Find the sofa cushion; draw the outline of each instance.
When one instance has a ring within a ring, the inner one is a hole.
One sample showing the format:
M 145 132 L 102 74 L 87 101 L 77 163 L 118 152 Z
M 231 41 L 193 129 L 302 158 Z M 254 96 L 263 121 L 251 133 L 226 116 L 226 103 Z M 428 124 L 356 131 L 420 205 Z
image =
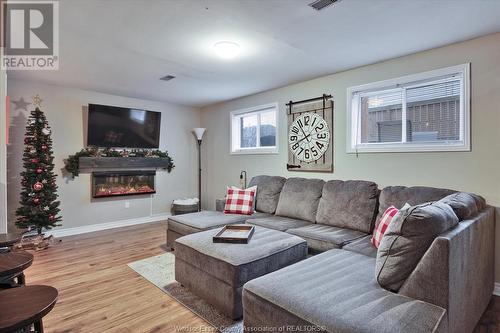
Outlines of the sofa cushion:
M 265 227 L 271 229 L 282 231 L 286 231 L 286 230 L 300 227 L 311 224 L 310 222 L 302 220 L 295 219 L 278 216 L 270 216 L 259 218 L 253 218 L 246 221 L 248 224 L 260 226 Z
M 299 324 L 308 325 L 321 328 L 320 332 L 410 332 L 414 333 L 435 331 L 446 312 L 440 307 L 387 291 L 377 284 L 373 275 L 375 259 L 357 253 L 336 249 L 312 257 L 282 269 L 247 282 L 243 290 L 244 325 L 254 332 L 253 328 L 267 327 L 276 328 Z
M 353 180 L 347 181 L 333 180 L 325 183 L 322 192 L 322 196 L 320 201 L 316 218 L 317 223 L 356 230 L 367 233 L 370 233 L 373 228 L 373 223 L 377 212 L 378 198 L 379 191 L 376 184 L 372 182 Z
M 428 202 L 437 201 L 451 194 L 457 192 L 452 190 L 421 186 L 410 187 L 400 186 L 388 186 L 381 190 L 379 201 L 379 206 L 377 219 L 379 219 L 388 207 L 392 205 L 399 209 L 400 209 L 407 203 L 413 206 Z
M 352 241 L 366 235 L 366 234 L 359 231 L 344 228 L 340 228 L 327 225 L 317 224 L 311 224 L 303 227 L 286 230 L 287 232 L 298 236 L 306 240 L 308 244 L 309 249 L 315 252 L 323 252 L 335 248 L 339 248 Z
M 252 178 L 249 184 L 249 187 L 256 186 L 258 188 L 256 196 L 256 207 L 255 205 L 257 211 L 271 214 L 275 213 L 278 203 L 281 191 L 286 180 L 287 179 L 283 177 L 275 176 L 260 175 Z
M 172 230 L 179 234 L 184 235 L 202 231 L 215 228 L 229 224 L 243 223 L 250 218 L 256 218 L 268 216 L 268 214 L 260 213 L 255 213 L 251 215 L 226 214 L 216 211 L 203 211 L 199 212 L 173 216 L 169 217 L 167 222 L 168 226 L 168 229 Z
M 409 275 L 414 269 L 435 238 L 442 233 L 458 224 L 458 219 L 449 205 L 439 202 L 427 203 L 401 210 L 389 226 L 378 248 L 376 266 L 376 279 L 381 286 L 392 291 L 397 291 L 401 286 Z
M 470 193 L 458 192 L 447 196 L 439 201 L 446 204 L 450 205 L 460 221 L 468 219 L 473 216 L 477 215 L 478 211 L 478 202 L 480 207 L 482 206 L 483 198 L 477 195 Z
M 321 197 L 324 181 L 319 179 L 289 178 L 285 183 L 281 192 L 276 212 L 277 215 L 315 222 L 316 215 L 319 201 Z
M 349 243 L 342 247 L 343 250 L 345 250 L 365 255 L 374 258 L 376 258 L 377 254 L 377 249 L 371 242 L 371 236 L 369 235 L 364 237 L 355 240 Z
M 258 187 L 254 186 L 246 189 L 241 189 L 234 187 L 227 187 L 226 202 L 224 209 L 224 214 L 232 214 L 251 215 L 255 212 L 254 205 L 254 197 Z

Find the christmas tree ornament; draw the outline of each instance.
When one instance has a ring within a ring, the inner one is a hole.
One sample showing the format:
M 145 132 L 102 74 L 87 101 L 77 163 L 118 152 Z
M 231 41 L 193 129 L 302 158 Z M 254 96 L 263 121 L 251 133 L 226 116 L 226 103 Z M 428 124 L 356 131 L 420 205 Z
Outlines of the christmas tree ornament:
M 40 182 L 37 182 L 33 185 L 33 189 L 36 191 L 41 191 L 43 189 L 44 185 Z
M 24 143 L 25 142 L 23 164 L 24 170 L 21 174 L 22 178 L 21 182 L 22 188 L 20 195 L 20 204 L 16 212 L 17 217 L 16 224 L 19 228 L 24 229 L 35 226 L 38 234 L 41 235 L 44 231 L 60 225 L 61 218 L 58 214 L 60 213 L 56 182 L 55 183 L 56 176 L 54 172 L 51 132 L 44 113 L 38 107 L 30 113 L 26 128 Z

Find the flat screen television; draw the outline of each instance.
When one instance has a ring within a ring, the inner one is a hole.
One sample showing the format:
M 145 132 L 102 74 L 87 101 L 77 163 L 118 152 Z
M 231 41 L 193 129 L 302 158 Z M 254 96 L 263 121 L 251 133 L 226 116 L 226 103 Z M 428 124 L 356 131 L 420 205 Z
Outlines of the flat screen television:
M 127 108 L 95 104 L 89 104 L 88 109 L 88 120 L 87 145 L 90 146 L 116 148 L 159 148 L 159 143 L 161 116 L 160 112 L 147 111 L 141 109 Z

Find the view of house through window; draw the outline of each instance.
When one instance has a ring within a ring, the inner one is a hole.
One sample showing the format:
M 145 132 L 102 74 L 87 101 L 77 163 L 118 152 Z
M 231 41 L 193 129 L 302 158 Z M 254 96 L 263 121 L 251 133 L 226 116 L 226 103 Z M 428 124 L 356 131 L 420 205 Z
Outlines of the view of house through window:
M 232 112 L 231 115 L 231 139 L 232 137 L 231 150 L 234 153 L 272 153 L 277 151 L 276 134 L 277 136 L 277 117 L 276 112 L 277 108 L 275 104 L 256 107 L 251 109 Z
M 425 150 L 433 150 L 437 148 L 441 150 L 453 149 L 465 146 L 467 122 L 464 84 L 466 79 L 463 73 L 457 72 L 445 76 L 431 77 L 415 82 L 404 82 L 400 84 L 377 88 L 355 91 L 351 92 L 350 147 L 360 151 L 390 148 L 401 151 L 414 149 Z

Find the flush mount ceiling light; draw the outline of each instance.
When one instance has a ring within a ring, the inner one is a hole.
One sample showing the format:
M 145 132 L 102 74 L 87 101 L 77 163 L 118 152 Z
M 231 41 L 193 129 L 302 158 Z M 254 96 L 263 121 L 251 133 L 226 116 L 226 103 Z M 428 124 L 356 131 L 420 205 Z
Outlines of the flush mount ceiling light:
M 240 51 L 240 47 L 237 43 L 228 41 L 221 41 L 214 44 L 214 48 L 217 54 L 222 58 L 226 59 L 230 59 L 234 58 L 238 55 Z

